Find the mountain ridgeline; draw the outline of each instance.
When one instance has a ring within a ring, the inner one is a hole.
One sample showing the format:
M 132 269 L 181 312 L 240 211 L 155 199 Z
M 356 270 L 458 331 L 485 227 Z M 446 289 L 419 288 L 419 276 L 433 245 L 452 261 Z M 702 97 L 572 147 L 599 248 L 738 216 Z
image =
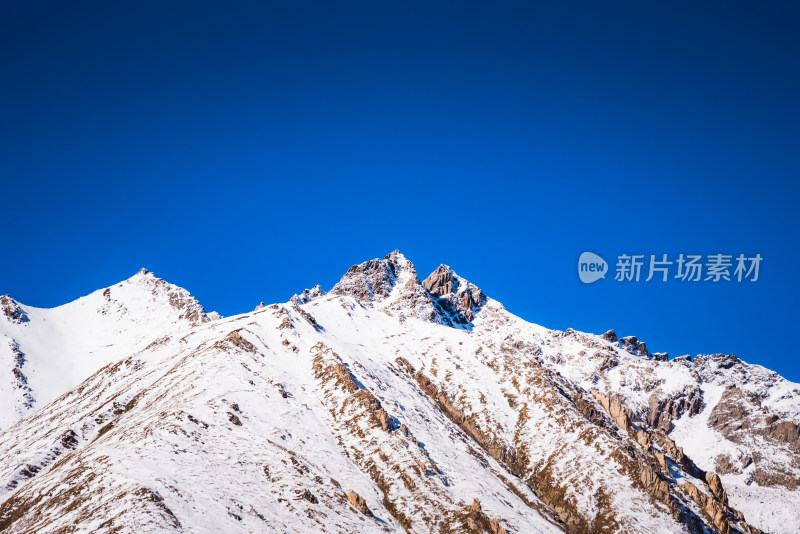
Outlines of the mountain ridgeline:
M 586 533 L 797 533 L 800 523 L 800 387 L 767 369 L 724 354 L 674 357 L 652 352 L 637 337 L 552 330 L 522 320 L 444 264 L 422 281 L 410 261 L 398 252 L 351 267 L 327 294 L 318 285 L 282 303 L 257 306 L 254 311 L 226 318 L 207 311 L 187 292 L 143 270 L 127 280 L 57 308 L 40 310 L 0 296 L 0 531 L 12 533 L 58 532 L 247 532 Z

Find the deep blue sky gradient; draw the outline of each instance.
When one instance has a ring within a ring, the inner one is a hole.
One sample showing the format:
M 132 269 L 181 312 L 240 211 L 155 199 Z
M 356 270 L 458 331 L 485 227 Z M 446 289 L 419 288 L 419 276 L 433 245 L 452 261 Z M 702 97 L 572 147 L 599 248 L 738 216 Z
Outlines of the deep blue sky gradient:
M 191 291 L 207 309 L 230 315 L 250 310 L 260 301 L 281 301 L 318 282 L 328 290 L 349 266 L 399 248 L 415 263 L 422 277 L 445 262 L 524 318 L 554 328 L 638 335 L 651 350 L 682 354 L 731 352 L 800 382 L 796 336 L 798 316 L 800 121 L 800 12 L 789 3 L 719 2 L 498 2 L 360 2 L 4 2 L 0 8 L 0 212 L 3 216 L 0 291 L 33 306 L 52 307 L 133 275 L 142 266 Z M 583 250 L 593 250 L 612 262 L 620 253 L 760 253 L 764 258 L 759 282 L 719 284 L 579 282 L 575 263 Z

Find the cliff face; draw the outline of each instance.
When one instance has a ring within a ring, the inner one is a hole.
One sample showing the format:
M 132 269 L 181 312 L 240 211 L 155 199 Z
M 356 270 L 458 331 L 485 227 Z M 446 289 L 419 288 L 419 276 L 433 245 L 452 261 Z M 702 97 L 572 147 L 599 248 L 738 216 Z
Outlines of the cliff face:
M 89 307 L 115 316 L 114 329 L 135 333 L 124 354 L 110 352 L 77 384 L 54 401 L 34 406 L 0 436 L 0 531 L 33 532 L 74 528 L 94 531 L 287 532 L 488 532 L 492 533 L 795 532 L 800 528 L 799 452 L 800 388 L 767 370 L 724 354 L 668 360 L 635 338 L 555 331 L 525 322 L 444 265 L 421 282 L 412 263 L 398 252 L 351 267 L 328 294 L 315 286 L 283 304 L 260 305 L 251 313 L 212 321 L 184 290 L 148 279 L 140 281 L 172 321 L 142 322 L 140 306 L 113 287 Z M 7 320 L 0 332 L 19 333 L 36 322 L 40 310 L 17 305 L 30 321 Z M 21 343 L 10 357 L 21 374 L 27 366 Z M 77 354 L 93 345 L 84 343 L 70 348 Z M 103 333 L 84 334 L 96 345 Z

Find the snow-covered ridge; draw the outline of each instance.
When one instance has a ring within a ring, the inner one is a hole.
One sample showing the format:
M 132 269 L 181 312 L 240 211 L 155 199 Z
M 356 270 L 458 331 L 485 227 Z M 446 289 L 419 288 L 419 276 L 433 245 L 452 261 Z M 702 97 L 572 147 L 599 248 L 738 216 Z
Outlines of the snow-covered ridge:
M 0 319 L 0 331 L 15 343 L 3 357 L 18 407 L 34 398 L 23 419 L 0 435 L 0 531 L 31 532 L 76 528 L 80 531 L 297 532 L 484 532 L 789 533 L 800 531 L 799 472 L 800 387 L 767 370 L 725 354 L 668 360 L 635 338 L 552 330 L 521 320 L 444 264 L 422 282 L 412 263 L 396 250 L 385 257 L 352 266 L 328 294 L 317 285 L 282 304 L 263 305 L 243 315 L 211 321 L 189 294 L 145 273 L 73 303 L 79 336 L 55 330 L 86 376 L 48 404 L 41 400 L 41 385 L 23 374 L 30 391 L 12 381 L 30 365 L 30 354 L 46 354 L 34 344 L 57 316 L 32 309 L 6 301 L 15 321 Z
M 78 384 L 103 366 L 128 355 L 157 339 L 173 332 L 190 329 L 218 317 L 217 313 L 207 314 L 201 305 L 186 290 L 166 282 L 143 268 L 131 278 L 109 287 L 101 289 L 67 304 L 51 309 L 36 308 L 19 303 L 7 296 L 0 297 L 0 378 L 0 409 L 0 431 L 35 409 L 44 405 Z

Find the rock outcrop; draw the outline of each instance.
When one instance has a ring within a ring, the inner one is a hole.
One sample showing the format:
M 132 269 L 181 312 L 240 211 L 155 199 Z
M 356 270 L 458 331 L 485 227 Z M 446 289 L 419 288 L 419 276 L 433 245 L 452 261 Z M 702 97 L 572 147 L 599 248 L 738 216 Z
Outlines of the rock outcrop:
M 645 342 L 640 341 L 634 336 L 627 336 L 619 339 L 619 346 L 624 350 L 634 355 L 647 357 L 650 355 L 647 349 Z
M 615 330 L 611 329 L 607 331 L 600 337 L 612 343 L 617 343 L 618 339 Z
M 302 293 L 296 294 L 290 299 L 292 303 L 299 304 L 304 304 L 314 299 L 325 295 L 326 294 L 319 284 L 316 284 L 313 288 L 309 289 L 304 289 Z
M 468 533 L 504 534 L 508 534 L 508 531 L 502 526 L 498 520 L 490 517 L 485 514 L 478 499 L 474 499 L 473 503 L 468 508 L 464 521 L 464 525 Z
M 363 497 L 362 497 L 355 491 L 352 490 L 347 492 L 346 496 L 351 506 L 363 514 L 369 517 L 373 517 L 373 514 Z
M 690 417 L 699 413 L 703 408 L 702 392 L 698 386 L 687 388 L 677 393 L 670 395 L 664 395 L 659 392 L 655 392 L 649 397 L 648 404 L 649 410 L 647 422 L 652 427 L 663 431 L 668 434 L 673 429 L 673 422 L 685 414 Z
M 380 259 L 375 259 L 350 267 L 337 284 L 329 292 L 335 295 L 349 296 L 364 304 L 382 300 L 388 297 L 394 288 L 399 274 L 399 253 L 395 251 Z
M 442 315 L 437 309 L 431 296 L 422 285 L 413 264 L 398 251 L 394 251 L 381 259 L 374 259 L 351 267 L 331 290 L 331 294 L 351 297 L 363 305 L 374 305 L 404 320 L 409 316 L 436 323 L 443 323 Z
M 449 266 L 441 265 L 423 282 L 425 288 L 436 300 L 437 305 L 444 311 L 446 319 L 456 324 L 466 325 L 474 321 L 475 315 L 486 302 L 487 298 L 480 289 L 457 275 Z
M 0 311 L 9 321 L 17 324 L 21 324 L 29 321 L 27 314 L 22 309 L 16 301 L 7 295 L 2 295 L 0 298 Z

